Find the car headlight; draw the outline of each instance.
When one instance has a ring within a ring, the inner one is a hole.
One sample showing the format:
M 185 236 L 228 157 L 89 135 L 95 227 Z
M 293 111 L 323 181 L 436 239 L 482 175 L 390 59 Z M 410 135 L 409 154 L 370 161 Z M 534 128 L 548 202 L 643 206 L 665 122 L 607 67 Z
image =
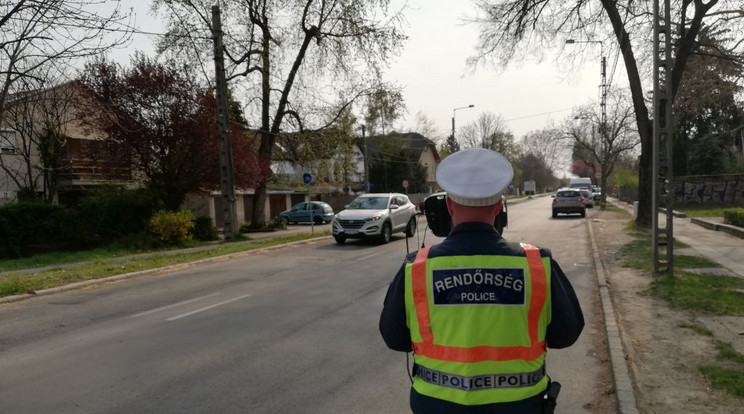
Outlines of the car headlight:
M 377 215 L 370 218 L 366 219 L 367 222 L 371 222 L 380 220 L 382 217 L 381 215 Z

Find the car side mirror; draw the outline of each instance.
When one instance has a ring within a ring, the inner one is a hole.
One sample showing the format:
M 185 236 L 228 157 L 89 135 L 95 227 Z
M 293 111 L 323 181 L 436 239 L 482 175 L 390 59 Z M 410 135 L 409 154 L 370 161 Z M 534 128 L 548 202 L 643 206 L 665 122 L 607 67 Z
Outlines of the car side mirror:
M 551 194 L 551 198 L 555 198 L 556 196 L 553 194 Z
M 391 204 L 390 207 L 391 210 L 397 209 L 400 207 L 396 204 Z

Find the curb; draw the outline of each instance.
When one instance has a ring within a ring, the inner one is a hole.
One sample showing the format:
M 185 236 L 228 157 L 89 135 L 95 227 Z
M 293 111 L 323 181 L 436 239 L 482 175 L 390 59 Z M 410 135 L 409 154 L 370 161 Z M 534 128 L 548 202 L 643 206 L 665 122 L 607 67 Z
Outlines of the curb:
M 722 231 L 736 237 L 744 238 L 744 228 L 722 223 L 719 223 L 712 221 L 694 217 L 690 219 L 692 223 L 699 225 L 707 229 L 718 231 Z
M 624 349 L 620 332 L 607 283 L 603 266 L 590 221 L 586 221 L 592 247 L 593 258 L 605 324 L 606 335 L 608 342 L 609 359 L 611 364 L 619 414 L 639 414 L 632 381 L 626 359 L 626 353 Z
M 303 240 L 255 249 L 202 259 L 195 261 L 176 264 L 134 272 L 126 273 L 103 278 L 93 279 L 47 289 L 38 290 L 33 293 L 28 293 L 4 297 L 0 297 L 0 304 L 16 302 L 36 297 L 67 291 L 79 289 L 85 287 L 113 282 L 143 276 L 169 274 L 201 265 L 215 263 L 244 257 L 253 254 L 260 253 L 298 244 L 303 244 L 311 241 L 329 238 L 332 236 L 324 236 L 315 238 Z

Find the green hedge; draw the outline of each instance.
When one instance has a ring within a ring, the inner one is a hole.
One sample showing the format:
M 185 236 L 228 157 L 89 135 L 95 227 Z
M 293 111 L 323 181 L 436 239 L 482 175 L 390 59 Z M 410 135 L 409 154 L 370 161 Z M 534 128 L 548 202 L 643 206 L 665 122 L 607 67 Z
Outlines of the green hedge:
M 58 205 L 28 202 L 22 202 L 0 205 L 0 258 L 14 258 L 52 251 L 78 250 L 109 243 L 116 240 L 146 232 L 149 220 L 155 208 L 155 204 L 143 191 L 133 191 L 113 188 L 109 188 L 90 193 L 80 201 L 79 205 L 69 208 Z
M 740 227 L 744 227 L 744 208 L 736 208 L 732 209 L 727 209 L 723 211 L 724 219 L 725 223 Z
M 0 206 L 0 257 L 19 257 L 59 249 L 73 249 L 78 248 L 85 244 L 88 234 L 86 229 L 80 227 L 80 221 L 76 213 L 61 206 L 38 203 L 14 203 Z
M 150 218 L 156 210 L 156 202 L 143 190 L 129 190 L 113 187 L 105 187 L 92 192 L 81 200 L 80 205 L 74 208 L 83 218 L 81 225 L 88 227 L 89 233 L 101 241 L 111 241 L 122 237 L 139 233 L 146 229 Z

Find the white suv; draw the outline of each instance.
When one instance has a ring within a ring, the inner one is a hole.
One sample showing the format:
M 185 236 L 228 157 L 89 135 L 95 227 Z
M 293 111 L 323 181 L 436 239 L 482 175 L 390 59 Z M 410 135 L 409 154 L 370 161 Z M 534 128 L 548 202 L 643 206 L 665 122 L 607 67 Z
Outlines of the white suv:
M 376 238 L 383 243 L 389 242 L 393 233 L 404 232 L 409 237 L 415 234 L 417 224 L 415 207 L 410 201 L 406 195 L 398 193 L 376 194 L 372 193 L 361 195 L 355 199 L 340 212 L 336 214 L 332 226 L 332 230 L 334 238 L 338 244 L 344 244 L 347 238 Z

